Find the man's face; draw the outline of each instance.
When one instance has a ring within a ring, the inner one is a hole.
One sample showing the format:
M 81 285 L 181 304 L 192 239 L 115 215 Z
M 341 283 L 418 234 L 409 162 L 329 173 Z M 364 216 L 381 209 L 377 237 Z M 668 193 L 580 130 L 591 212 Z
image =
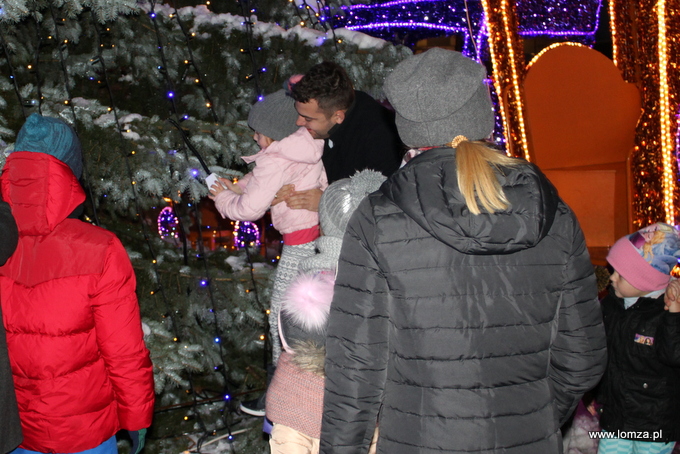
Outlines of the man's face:
M 341 123 L 344 119 L 344 111 L 337 111 L 329 116 L 319 107 L 316 99 L 311 99 L 305 103 L 295 101 L 295 107 L 298 113 L 298 118 L 296 122 L 297 126 L 305 127 L 315 139 L 324 139 L 328 138 L 330 129 L 335 125 Z

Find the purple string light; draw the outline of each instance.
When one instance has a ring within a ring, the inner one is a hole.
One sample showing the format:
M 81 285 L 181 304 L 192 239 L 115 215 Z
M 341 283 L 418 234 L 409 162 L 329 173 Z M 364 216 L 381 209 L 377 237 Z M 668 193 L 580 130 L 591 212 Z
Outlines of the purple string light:
M 261 244 L 261 239 L 259 229 L 256 224 L 246 221 L 236 221 L 234 228 L 234 243 L 236 247 L 240 249 L 245 247 L 247 245 L 251 247 L 259 247 Z
M 163 238 L 167 237 L 178 238 L 179 234 L 178 227 L 179 229 L 179 220 L 172 208 L 168 206 L 163 208 L 159 214 L 157 221 L 158 231 L 159 235 Z
M 343 8 L 344 15 L 336 17 L 337 24 L 352 30 L 362 30 L 369 34 L 389 40 L 393 39 L 396 31 L 400 30 L 409 35 L 407 44 L 412 44 L 419 39 L 433 37 L 433 32 L 439 32 L 438 35 L 460 35 L 463 40 L 462 53 L 479 60 L 487 35 L 485 19 L 481 2 L 458 0 L 451 0 L 446 2 L 431 0 L 395 0 L 389 2 L 373 4 L 358 4 Z M 520 36 L 529 37 L 543 36 L 555 38 L 569 38 L 591 46 L 594 41 L 602 0 L 517 0 L 516 5 L 517 16 L 519 21 L 518 32 Z

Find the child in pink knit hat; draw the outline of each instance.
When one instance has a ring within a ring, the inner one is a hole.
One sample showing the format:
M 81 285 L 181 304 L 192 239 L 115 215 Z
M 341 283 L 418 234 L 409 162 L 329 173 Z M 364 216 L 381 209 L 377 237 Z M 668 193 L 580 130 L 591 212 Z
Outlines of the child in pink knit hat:
M 664 300 L 664 294 L 671 281 L 671 272 L 676 265 L 680 254 L 680 232 L 671 225 L 656 223 L 620 239 L 612 246 L 607 259 L 613 270 L 610 293 L 601 301 L 607 337 L 608 353 L 607 369 L 600 385 L 598 396 L 601 429 L 607 436 L 600 439 L 598 454 L 617 453 L 666 454 L 671 452 L 680 436 L 680 325 L 680 304 L 675 296 L 679 293 L 674 287 L 667 304 Z

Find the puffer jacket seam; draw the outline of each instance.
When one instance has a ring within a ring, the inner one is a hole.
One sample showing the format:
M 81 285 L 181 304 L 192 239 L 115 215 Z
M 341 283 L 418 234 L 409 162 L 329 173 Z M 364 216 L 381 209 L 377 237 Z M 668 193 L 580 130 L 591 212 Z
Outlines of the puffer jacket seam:
M 519 383 L 514 383 L 499 385 L 485 387 L 479 386 L 456 387 L 438 386 L 425 386 L 419 385 L 418 388 L 427 389 L 453 390 L 468 391 L 475 391 L 477 390 L 482 391 L 519 386 L 536 383 L 547 380 L 547 376 L 545 377 L 540 377 L 535 380 L 531 380 Z M 400 382 L 393 379 L 388 379 L 385 381 L 393 384 L 400 385 L 415 387 L 415 385 L 409 385 L 404 382 Z
M 542 441 L 547 440 L 557 434 L 557 432 L 553 432 L 547 436 L 537 439 L 528 441 L 524 443 L 520 443 L 511 445 L 505 445 L 499 448 L 496 447 L 477 450 L 451 450 L 440 448 L 441 447 L 435 448 L 438 452 L 461 453 L 486 453 L 495 452 L 499 449 L 511 449 L 538 443 Z M 409 446 L 416 448 L 420 448 L 435 449 L 411 443 L 407 443 L 403 441 L 388 438 L 381 434 L 381 439 L 402 445 Z
M 388 408 L 393 411 L 408 415 L 433 419 L 442 419 L 469 420 L 485 420 L 489 418 L 483 415 L 466 417 L 458 417 L 448 416 L 444 417 L 440 415 L 430 415 L 422 413 L 418 413 L 401 410 L 400 408 L 389 405 L 384 408 Z M 549 402 L 547 404 L 527 412 L 504 413 L 494 414 L 490 417 L 496 418 L 523 416 L 529 414 L 537 413 L 544 409 L 552 406 Z
M 59 334 L 48 333 L 33 331 L 28 331 L 12 329 L 6 330 L 7 333 L 28 336 L 35 336 L 55 338 L 60 338 L 70 336 L 76 336 L 89 333 L 95 328 L 91 327 L 84 330 L 76 331 L 72 331 L 67 333 Z
M 513 297 L 521 296 L 526 297 L 540 295 L 550 295 L 555 293 L 555 291 L 549 291 L 545 292 L 514 293 L 504 292 L 493 293 L 491 292 L 485 293 L 485 295 L 492 296 L 515 296 Z M 407 301 L 416 301 L 432 299 L 433 300 L 441 299 L 441 295 L 433 295 L 431 296 L 422 296 L 404 297 L 400 297 L 400 300 Z M 455 298 L 460 297 L 462 298 L 472 296 L 479 296 L 479 293 L 459 293 L 455 294 L 449 294 L 445 296 L 448 298 Z
M 90 367 L 103 359 L 99 355 L 98 357 L 90 361 L 83 363 L 82 367 L 69 371 L 63 374 L 58 375 L 54 375 L 50 377 L 43 377 L 37 378 L 25 376 L 21 376 L 17 375 L 23 379 L 21 380 L 42 382 L 50 380 L 60 379 L 68 376 L 72 374 L 80 372 L 87 367 Z
M 525 352 L 502 355 L 490 355 L 475 357 L 454 358 L 457 361 L 476 361 L 490 359 L 517 357 L 526 356 L 549 351 L 549 347 L 545 349 L 535 350 Z M 397 352 L 391 352 L 392 355 L 401 359 L 414 362 L 418 361 L 437 362 L 444 362 L 449 363 L 453 358 L 446 358 L 440 359 L 429 357 L 428 358 L 422 357 L 406 357 L 395 353 Z
M 75 416 L 82 416 L 99 413 L 104 410 L 113 406 L 117 407 L 119 405 L 114 401 L 110 401 L 112 402 L 104 403 L 101 408 L 86 412 L 82 412 L 70 413 L 67 415 L 59 416 L 52 413 L 48 416 L 51 418 L 60 418 L 67 419 L 71 418 Z M 38 412 L 34 410 L 24 410 L 23 413 L 29 413 L 39 415 L 43 415 L 43 413 Z

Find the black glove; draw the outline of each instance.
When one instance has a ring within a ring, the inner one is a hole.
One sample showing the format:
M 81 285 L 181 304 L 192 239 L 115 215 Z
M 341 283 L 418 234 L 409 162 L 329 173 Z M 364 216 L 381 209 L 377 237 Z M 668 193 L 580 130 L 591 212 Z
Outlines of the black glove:
M 145 443 L 145 439 L 147 428 L 136 431 L 127 431 L 131 439 L 132 443 L 130 454 L 139 454 L 143 448 Z

